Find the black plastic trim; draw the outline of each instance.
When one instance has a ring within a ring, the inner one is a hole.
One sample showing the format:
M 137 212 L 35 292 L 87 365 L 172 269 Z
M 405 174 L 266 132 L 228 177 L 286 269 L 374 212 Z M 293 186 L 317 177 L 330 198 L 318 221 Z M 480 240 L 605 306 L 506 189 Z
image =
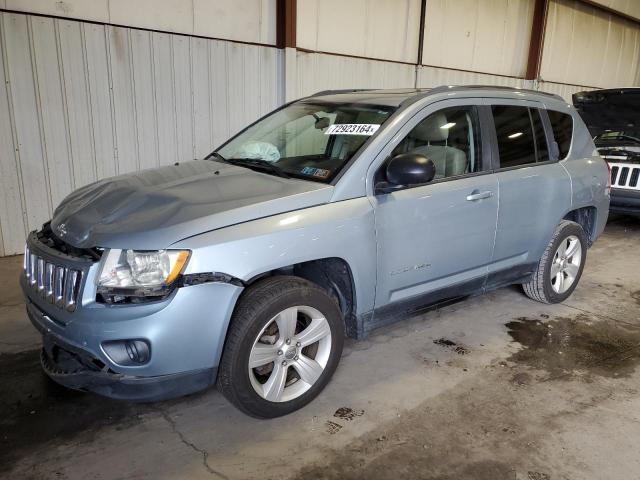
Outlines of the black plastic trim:
M 202 273 L 198 273 L 182 275 L 180 279 L 177 282 L 177 288 L 207 283 L 227 283 L 239 286 L 244 286 L 244 282 L 237 278 L 227 274 L 218 272 L 204 272 Z

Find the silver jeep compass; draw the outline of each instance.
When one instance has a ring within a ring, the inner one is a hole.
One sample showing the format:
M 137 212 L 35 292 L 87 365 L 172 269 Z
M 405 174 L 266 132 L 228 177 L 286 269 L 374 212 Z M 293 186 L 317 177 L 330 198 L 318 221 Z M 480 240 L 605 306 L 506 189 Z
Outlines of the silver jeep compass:
M 77 190 L 61 203 L 50 222 L 28 236 L 21 282 L 30 319 L 43 336 L 42 365 L 47 374 L 60 384 L 116 398 L 151 401 L 194 392 L 215 383 L 228 399 L 245 412 L 256 417 L 274 417 L 292 412 L 312 400 L 324 388 L 340 361 L 344 336 L 362 338 L 375 328 L 424 309 L 517 282 L 531 299 L 547 303 L 561 302 L 574 291 L 585 265 L 587 250 L 605 228 L 609 205 L 608 171 L 578 113 L 558 96 L 523 90 L 494 87 L 441 87 L 429 90 L 361 90 L 323 92 L 286 105 L 254 123 L 205 158 L 106 179 Z

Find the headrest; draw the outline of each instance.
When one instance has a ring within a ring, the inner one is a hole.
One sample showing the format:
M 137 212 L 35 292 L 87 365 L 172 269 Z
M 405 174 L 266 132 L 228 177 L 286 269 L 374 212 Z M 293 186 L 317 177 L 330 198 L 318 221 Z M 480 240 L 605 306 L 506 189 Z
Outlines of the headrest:
M 443 141 L 448 139 L 449 128 L 440 128 L 448 123 L 446 116 L 441 113 L 436 113 L 431 115 L 417 125 L 414 129 L 411 135 L 414 138 L 429 142 L 436 141 Z

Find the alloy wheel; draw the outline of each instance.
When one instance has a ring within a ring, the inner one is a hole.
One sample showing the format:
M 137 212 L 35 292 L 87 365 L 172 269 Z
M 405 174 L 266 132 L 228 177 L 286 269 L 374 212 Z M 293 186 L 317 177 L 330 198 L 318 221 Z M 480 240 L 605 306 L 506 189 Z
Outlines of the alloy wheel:
M 582 259 L 582 248 L 580 240 L 576 236 L 572 235 L 561 242 L 556 251 L 550 269 L 551 286 L 556 293 L 561 294 L 567 291 L 574 283 L 579 272 Z
M 254 341 L 249 357 L 248 367 L 251 384 L 258 395 L 271 402 L 286 402 L 301 396 L 317 382 L 327 365 L 331 352 L 331 331 L 329 323 L 322 313 L 313 307 L 305 306 L 292 306 L 280 312 L 268 321 Z

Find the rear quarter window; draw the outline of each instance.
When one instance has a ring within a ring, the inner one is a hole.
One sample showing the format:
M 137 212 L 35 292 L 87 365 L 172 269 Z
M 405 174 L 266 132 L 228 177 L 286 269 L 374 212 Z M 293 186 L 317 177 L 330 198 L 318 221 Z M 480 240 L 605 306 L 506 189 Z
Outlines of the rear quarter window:
M 559 159 L 561 160 L 567 157 L 570 149 L 573 131 L 573 119 L 571 115 L 553 110 L 546 110 L 551 124 L 555 142 L 557 143 L 559 151 Z

